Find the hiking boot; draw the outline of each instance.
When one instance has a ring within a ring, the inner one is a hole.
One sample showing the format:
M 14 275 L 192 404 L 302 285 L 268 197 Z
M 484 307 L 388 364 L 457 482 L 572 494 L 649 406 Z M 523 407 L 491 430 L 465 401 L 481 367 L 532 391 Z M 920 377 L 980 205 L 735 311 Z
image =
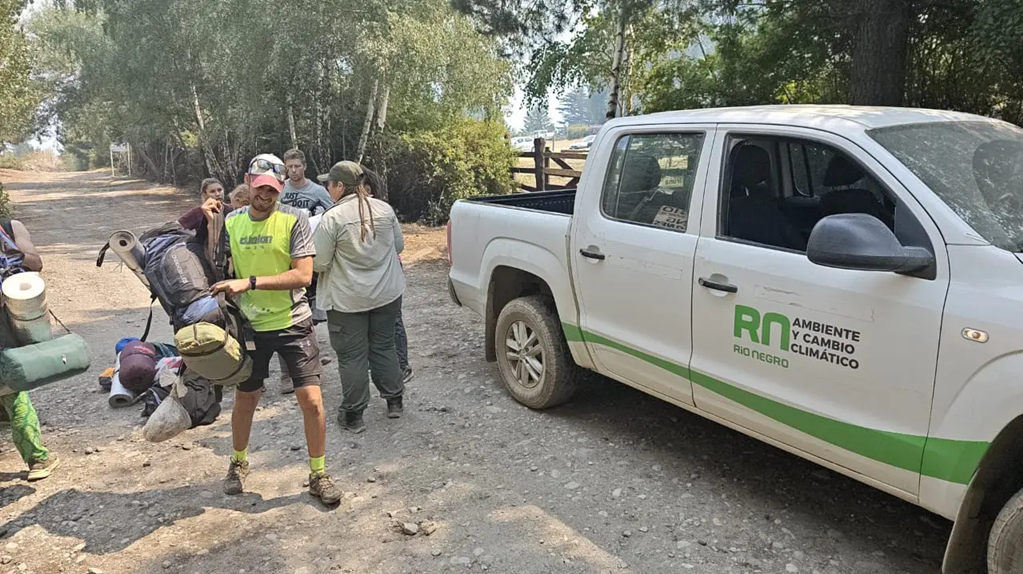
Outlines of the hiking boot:
M 226 495 L 236 495 L 243 493 L 243 482 L 249 472 L 249 461 L 239 462 L 232 459 L 226 476 L 223 481 L 223 490 Z
M 404 385 L 411 381 L 414 377 L 414 372 L 412 368 L 408 366 L 406 366 L 403 371 L 402 376 L 402 381 Z
M 28 481 L 36 481 L 44 479 L 50 476 L 51 472 L 58 466 L 60 462 L 58 456 L 51 453 L 47 460 L 30 463 L 27 478 Z
M 339 412 L 338 419 L 339 423 L 346 429 L 356 434 L 362 433 L 366 428 L 363 419 L 363 413 L 361 412 L 341 411 L 343 412 Z
M 387 399 L 387 414 L 388 418 L 395 419 L 400 418 L 403 412 L 403 401 L 401 396 Z
M 310 473 L 309 482 L 309 491 L 312 496 L 319 499 L 324 504 L 330 506 L 339 503 L 343 495 L 341 490 L 332 480 L 329 475 L 323 472 L 317 473 Z
M 295 390 L 293 381 L 290 377 L 282 375 L 280 381 L 282 394 L 292 394 Z

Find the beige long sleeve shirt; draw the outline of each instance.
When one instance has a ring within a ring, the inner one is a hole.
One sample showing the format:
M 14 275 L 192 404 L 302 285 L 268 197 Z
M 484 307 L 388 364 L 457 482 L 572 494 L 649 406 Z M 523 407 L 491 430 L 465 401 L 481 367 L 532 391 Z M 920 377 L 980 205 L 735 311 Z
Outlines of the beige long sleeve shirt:
M 373 198 L 367 199 L 375 231 L 367 230 L 364 242 L 361 236 L 359 203 L 355 194 L 343 198 L 323 215 L 313 235 L 313 242 L 315 246 L 314 269 L 319 275 L 317 286 L 317 305 L 320 309 L 349 313 L 368 311 L 393 302 L 404 293 L 406 282 L 398 257 L 404 246 L 401 227 L 392 208 L 386 202 Z M 364 207 L 363 216 L 370 217 Z

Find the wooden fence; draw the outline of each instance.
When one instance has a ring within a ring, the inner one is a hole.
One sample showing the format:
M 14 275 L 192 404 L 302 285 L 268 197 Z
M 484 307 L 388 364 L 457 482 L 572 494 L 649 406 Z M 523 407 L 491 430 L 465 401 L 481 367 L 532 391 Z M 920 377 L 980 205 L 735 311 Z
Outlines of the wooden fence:
M 518 180 L 520 187 L 526 191 L 546 191 L 577 188 L 582 172 L 569 164 L 567 160 L 585 160 L 587 156 L 587 151 L 568 151 L 554 152 L 549 149 L 545 138 L 535 138 L 533 151 L 520 153 L 518 157 L 532 159 L 533 165 L 529 167 L 516 166 L 511 168 L 512 174 L 528 174 L 535 183 L 531 185 Z M 551 184 L 551 176 L 559 178 L 568 178 L 569 182 L 561 184 Z

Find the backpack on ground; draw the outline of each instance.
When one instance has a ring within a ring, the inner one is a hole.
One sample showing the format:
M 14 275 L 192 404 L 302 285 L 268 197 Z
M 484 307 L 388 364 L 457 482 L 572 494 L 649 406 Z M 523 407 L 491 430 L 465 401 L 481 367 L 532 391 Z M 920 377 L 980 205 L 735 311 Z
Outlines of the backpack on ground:
M 202 377 L 185 371 L 183 383 L 187 389 L 184 396 L 176 398 L 180 405 L 189 415 L 191 422 L 190 428 L 212 424 L 221 412 L 220 399 L 217 395 L 215 386 Z M 164 400 L 170 395 L 170 389 L 159 385 L 152 385 L 142 397 L 144 408 L 142 414 L 144 418 L 150 417 Z

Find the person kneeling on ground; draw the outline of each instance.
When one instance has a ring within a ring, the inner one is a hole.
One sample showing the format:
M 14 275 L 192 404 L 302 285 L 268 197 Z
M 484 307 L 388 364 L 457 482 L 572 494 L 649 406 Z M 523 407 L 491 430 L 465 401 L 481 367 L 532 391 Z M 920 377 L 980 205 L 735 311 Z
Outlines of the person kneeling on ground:
M 314 250 L 308 218 L 305 212 L 280 204 L 278 200 L 285 178 L 284 163 L 275 156 L 263 153 L 250 162 L 245 178 L 250 190 L 250 206 L 232 211 L 225 219 L 224 230 L 237 279 L 224 281 L 214 285 L 211 291 L 237 297 L 241 311 L 252 327 L 255 350 L 249 353 L 253 363 L 252 376 L 238 387 L 232 417 L 232 435 L 233 453 L 223 485 L 225 494 L 241 494 L 249 470 L 248 447 L 253 417 L 269 373 L 269 363 L 274 352 L 283 356 L 294 381 L 295 393 L 302 411 L 310 465 L 309 493 L 329 506 L 338 503 L 343 493 L 325 471 L 325 418 L 320 386 L 322 373 L 319 348 L 313 328 L 310 308 L 302 295 L 312 279 Z
M 15 392 L 0 396 L 0 400 L 10 421 L 13 441 L 23 460 L 29 467 L 27 481 L 35 481 L 47 478 L 59 464 L 58 456 L 48 451 L 41 441 L 41 431 L 38 417 L 27 392 Z M 5 267 L 15 272 L 26 271 L 42 271 L 43 264 L 27 229 L 19 220 L 2 221 L 0 232 L 0 257 L 5 263 Z
M 319 176 L 320 181 L 328 182 L 328 191 L 338 203 L 324 214 L 313 236 L 316 251 L 313 266 L 320 274 L 318 306 L 327 311 L 330 342 L 337 354 L 343 390 L 343 399 L 338 418 L 344 427 L 355 433 L 364 431 L 363 412 L 370 398 L 367 372 L 371 369 L 372 381 L 387 402 L 388 418 L 398 418 L 402 415 L 404 386 L 395 351 L 395 324 L 405 286 L 405 280 L 397 256 L 403 249 L 402 230 L 393 211 L 387 203 L 369 196 L 364 173 L 359 163 L 344 161 L 334 165 L 328 174 Z

